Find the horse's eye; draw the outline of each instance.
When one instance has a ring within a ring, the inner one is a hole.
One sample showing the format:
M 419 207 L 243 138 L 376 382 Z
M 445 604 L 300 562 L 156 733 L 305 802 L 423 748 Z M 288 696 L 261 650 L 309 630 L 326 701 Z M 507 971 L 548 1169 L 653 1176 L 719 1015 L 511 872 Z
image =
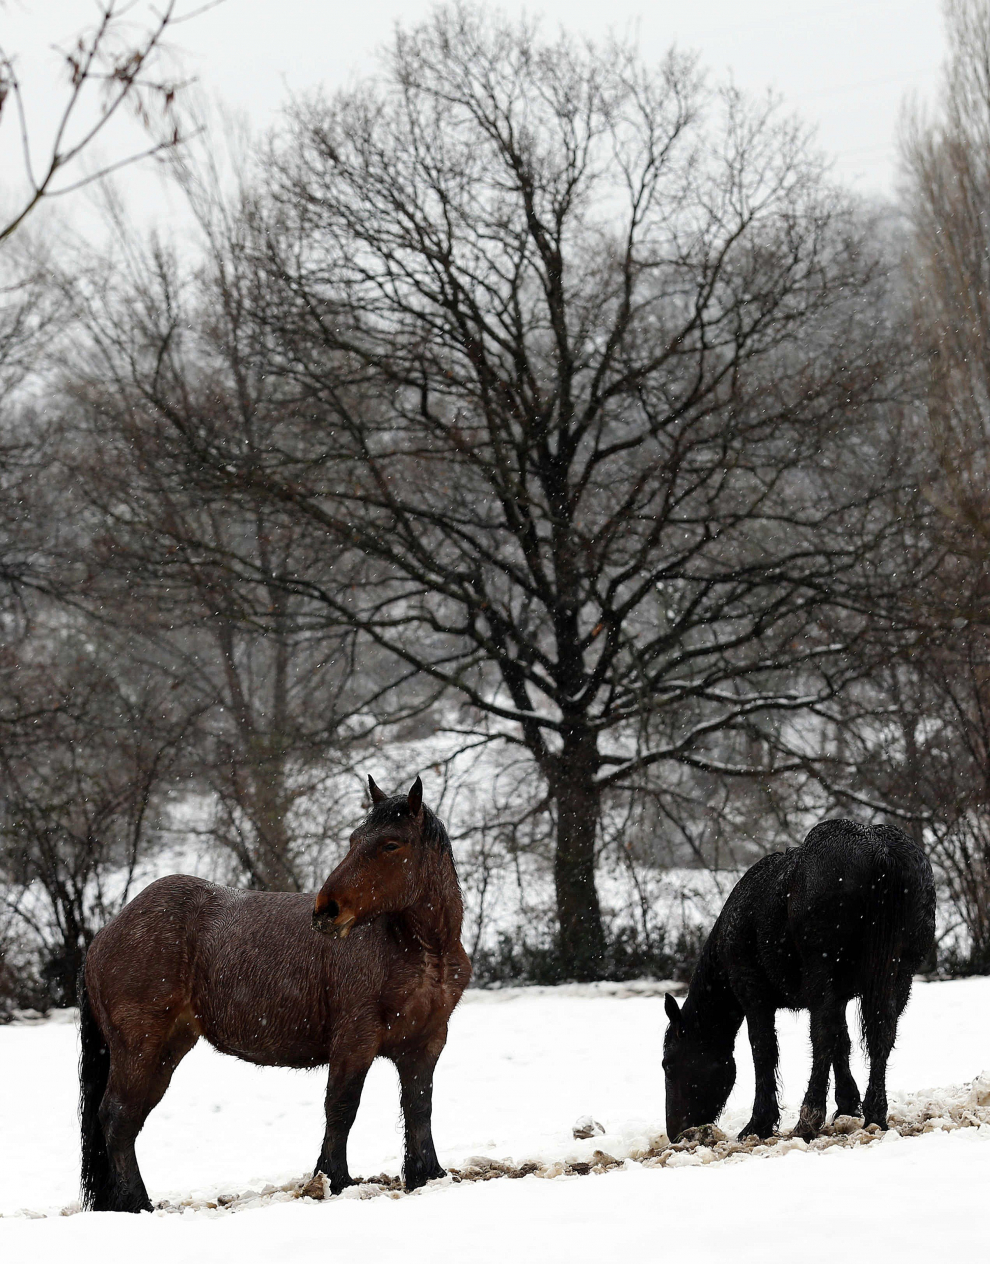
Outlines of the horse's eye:
M 400 845 L 398 842 L 390 841 L 383 844 L 382 851 L 394 851 L 399 849 Z

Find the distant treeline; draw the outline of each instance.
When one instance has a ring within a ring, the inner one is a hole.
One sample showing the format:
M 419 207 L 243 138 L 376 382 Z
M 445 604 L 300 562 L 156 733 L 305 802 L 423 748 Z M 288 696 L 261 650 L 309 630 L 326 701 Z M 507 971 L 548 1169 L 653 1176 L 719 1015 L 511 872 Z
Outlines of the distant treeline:
M 145 240 L 120 220 L 107 253 L 44 251 L 21 230 L 0 309 L 0 683 L 0 931 L 9 1004 L 68 997 L 86 944 L 160 852 L 182 842 L 211 852 L 225 881 L 269 889 L 310 889 L 346 835 L 357 768 L 385 749 L 395 777 L 414 777 L 428 747 L 437 806 L 456 808 L 462 877 L 477 918 L 506 874 L 552 879 L 553 899 L 476 945 L 484 978 L 582 978 L 690 969 L 695 939 L 651 913 L 650 878 L 673 864 L 729 868 L 793 842 L 828 813 L 896 821 L 930 850 L 949 915 L 940 952 L 954 970 L 990 962 L 990 444 L 990 96 L 987 4 L 953 6 L 944 107 L 904 125 L 902 202 L 871 207 L 837 187 L 803 127 L 767 101 L 708 86 L 691 57 L 673 52 L 654 69 L 621 42 L 594 49 L 457 6 L 396 37 L 386 71 L 372 84 L 295 105 L 274 137 L 237 156 L 237 180 L 218 175 L 205 141 L 188 147 L 176 172 L 199 233 L 195 240 Z M 602 914 L 602 872 L 625 874 L 631 915 Z

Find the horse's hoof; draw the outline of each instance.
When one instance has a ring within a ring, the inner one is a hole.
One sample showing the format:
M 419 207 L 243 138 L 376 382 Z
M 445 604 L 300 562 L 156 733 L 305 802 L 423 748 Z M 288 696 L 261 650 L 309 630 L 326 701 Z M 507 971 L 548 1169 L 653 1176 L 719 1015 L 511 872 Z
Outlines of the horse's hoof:
M 798 1123 L 792 1131 L 792 1136 L 807 1141 L 814 1140 L 820 1133 L 825 1121 L 825 1114 L 824 1110 L 802 1106 Z
M 751 1120 L 737 1133 L 737 1140 L 743 1141 L 749 1138 L 764 1140 L 772 1136 L 776 1127 L 776 1123 L 762 1122 Z
M 439 1166 L 434 1169 L 407 1176 L 404 1182 L 407 1191 L 411 1192 L 424 1186 L 428 1183 L 433 1180 L 445 1178 L 447 1174 L 446 1170 Z
M 144 1212 L 151 1212 L 156 1209 L 149 1199 L 142 1200 L 123 1200 L 103 1206 L 96 1205 L 93 1209 L 126 1214 L 138 1214 Z M 167 1201 L 159 1206 L 168 1205 Z

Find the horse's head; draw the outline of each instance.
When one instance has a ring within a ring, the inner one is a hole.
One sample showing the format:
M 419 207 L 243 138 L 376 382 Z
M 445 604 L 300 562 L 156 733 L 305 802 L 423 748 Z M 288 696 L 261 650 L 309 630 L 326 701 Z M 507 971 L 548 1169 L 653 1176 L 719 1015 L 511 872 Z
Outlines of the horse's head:
M 372 807 L 365 821 L 351 834 L 349 851 L 328 878 L 316 897 L 313 913 L 314 930 L 344 939 L 354 927 L 385 913 L 399 913 L 415 904 L 423 895 L 425 869 L 429 863 L 428 854 L 436 847 L 424 837 L 424 826 L 435 819 L 423 805 L 423 786 L 418 776 L 407 795 L 388 797 L 369 776 Z
M 674 1142 L 686 1129 L 706 1124 L 714 1124 L 724 1107 L 733 1086 L 736 1072 L 731 1043 L 728 1050 L 721 1050 L 709 1040 L 703 1039 L 695 1024 L 687 1018 L 670 993 L 665 995 L 665 1010 L 668 1017 L 668 1025 L 664 1042 L 663 1061 L 666 1089 L 666 1125 L 668 1137 Z

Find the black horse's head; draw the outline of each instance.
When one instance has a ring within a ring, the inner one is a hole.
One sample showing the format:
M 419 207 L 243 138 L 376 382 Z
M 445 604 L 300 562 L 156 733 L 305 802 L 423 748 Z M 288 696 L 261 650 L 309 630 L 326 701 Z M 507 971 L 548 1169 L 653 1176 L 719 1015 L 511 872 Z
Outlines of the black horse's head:
M 702 1037 L 697 1027 L 679 1007 L 670 993 L 665 996 L 665 1010 L 669 1020 L 664 1042 L 663 1061 L 666 1089 L 666 1125 L 668 1137 L 673 1141 L 687 1129 L 705 1124 L 714 1124 L 724 1107 L 734 1083 L 736 1071 L 731 1042 L 725 1051 Z

